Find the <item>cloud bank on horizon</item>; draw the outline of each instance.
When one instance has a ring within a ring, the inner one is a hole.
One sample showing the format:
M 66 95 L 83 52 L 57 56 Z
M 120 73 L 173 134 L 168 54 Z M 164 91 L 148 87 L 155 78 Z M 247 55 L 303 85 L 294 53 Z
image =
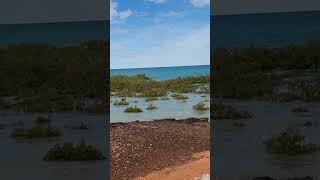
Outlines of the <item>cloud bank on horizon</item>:
M 133 2 L 132 0 L 112 0 L 110 7 L 110 28 L 111 60 L 110 58 L 111 69 L 133 68 L 152 67 L 182 66 L 191 65 L 206 65 L 210 64 L 210 0 L 137 0 Z

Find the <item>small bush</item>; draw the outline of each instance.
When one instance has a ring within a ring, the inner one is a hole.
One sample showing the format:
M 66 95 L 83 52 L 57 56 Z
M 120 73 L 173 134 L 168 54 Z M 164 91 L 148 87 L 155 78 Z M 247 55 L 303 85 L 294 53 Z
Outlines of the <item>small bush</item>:
M 149 104 L 147 108 L 145 109 L 150 110 L 154 110 L 158 109 L 158 107 L 152 104 Z
M 129 105 L 129 103 L 125 101 L 117 101 L 113 103 L 113 105 L 118 106 L 125 106 Z
M 199 103 L 193 106 L 193 109 L 196 111 L 205 111 L 209 110 L 209 107 L 206 107 L 206 106 L 204 102 L 199 102 Z
M 166 100 L 170 100 L 170 98 L 166 97 L 162 97 L 161 100 L 165 101 Z
M 48 151 L 44 158 L 45 161 L 82 161 L 101 160 L 105 160 L 106 158 L 101 151 L 97 150 L 97 149 L 90 145 L 87 145 L 84 140 L 81 140 L 78 144 L 68 143 L 66 143 L 62 145 L 57 144 L 52 148 Z
M 220 103 L 214 103 L 213 108 L 213 116 L 215 120 L 232 119 L 245 119 L 252 118 L 253 116 L 252 114 L 247 111 L 240 111 L 230 106 L 224 105 Z
M 179 94 L 175 94 L 171 96 L 174 97 L 172 98 L 179 100 L 184 100 L 189 99 L 188 96 L 186 96 Z
M 306 137 L 295 130 L 285 130 L 279 134 L 274 136 L 270 138 L 264 142 L 266 145 L 269 151 L 273 153 L 278 153 L 290 155 L 296 155 L 318 151 L 320 150 L 320 147 L 317 145 L 309 143 L 308 145 L 305 141 Z
M 125 113 L 139 113 L 144 111 L 136 106 L 133 107 L 129 107 L 124 110 Z
M 155 97 L 149 97 L 145 99 L 145 102 L 157 101 L 159 99 Z

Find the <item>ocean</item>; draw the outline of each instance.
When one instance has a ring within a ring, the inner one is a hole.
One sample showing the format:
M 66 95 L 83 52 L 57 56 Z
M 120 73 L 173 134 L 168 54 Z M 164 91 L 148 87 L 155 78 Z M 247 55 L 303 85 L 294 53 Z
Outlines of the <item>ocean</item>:
M 211 33 L 212 31 L 211 47 L 218 48 L 240 48 L 253 46 L 256 47 L 278 47 L 296 44 L 294 45 L 303 44 L 312 41 L 320 41 L 320 11 L 313 11 L 311 12 L 301 12 L 279 13 L 242 15 L 234 15 L 212 16 L 211 21 Z
M 179 77 L 198 76 L 205 75 L 209 75 L 210 73 L 210 65 L 200 65 L 196 66 L 185 66 L 169 67 L 165 67 L 145 68 L 125 69 L 111 69 L 110 73 L 112 77 L 113 76 L 118 75 L 123 75 L 132 76 L 138 74 L 144 74 L 156 80 L 161 80 L 174 79 Z

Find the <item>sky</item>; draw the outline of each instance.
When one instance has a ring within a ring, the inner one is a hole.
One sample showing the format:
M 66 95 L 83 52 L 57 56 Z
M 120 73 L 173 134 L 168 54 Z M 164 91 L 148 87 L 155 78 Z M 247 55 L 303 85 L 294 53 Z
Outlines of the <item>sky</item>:
M 148 67 L 161 67 L 176 66 L 199 65 L 208 65 L 210 62 L 210 0 L 118 0 L 111 0 L 110 13 L 111 22 L 110 31 L 110 40 L 111 48 L 110 59 L 111 69 L 139 68 Z

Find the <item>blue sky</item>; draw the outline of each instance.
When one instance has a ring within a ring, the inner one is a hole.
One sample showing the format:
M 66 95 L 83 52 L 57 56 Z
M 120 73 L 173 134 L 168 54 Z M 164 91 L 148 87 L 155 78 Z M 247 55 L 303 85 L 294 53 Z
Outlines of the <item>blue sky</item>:
M 110 8 L 111 28 L 110 36 L 111 42 L 111 69 L 131 68 L 152 67 L 181 66 L 190 65 L 200 65 L 209 64 L 210 60 L 210 0 L 112 0 Z

